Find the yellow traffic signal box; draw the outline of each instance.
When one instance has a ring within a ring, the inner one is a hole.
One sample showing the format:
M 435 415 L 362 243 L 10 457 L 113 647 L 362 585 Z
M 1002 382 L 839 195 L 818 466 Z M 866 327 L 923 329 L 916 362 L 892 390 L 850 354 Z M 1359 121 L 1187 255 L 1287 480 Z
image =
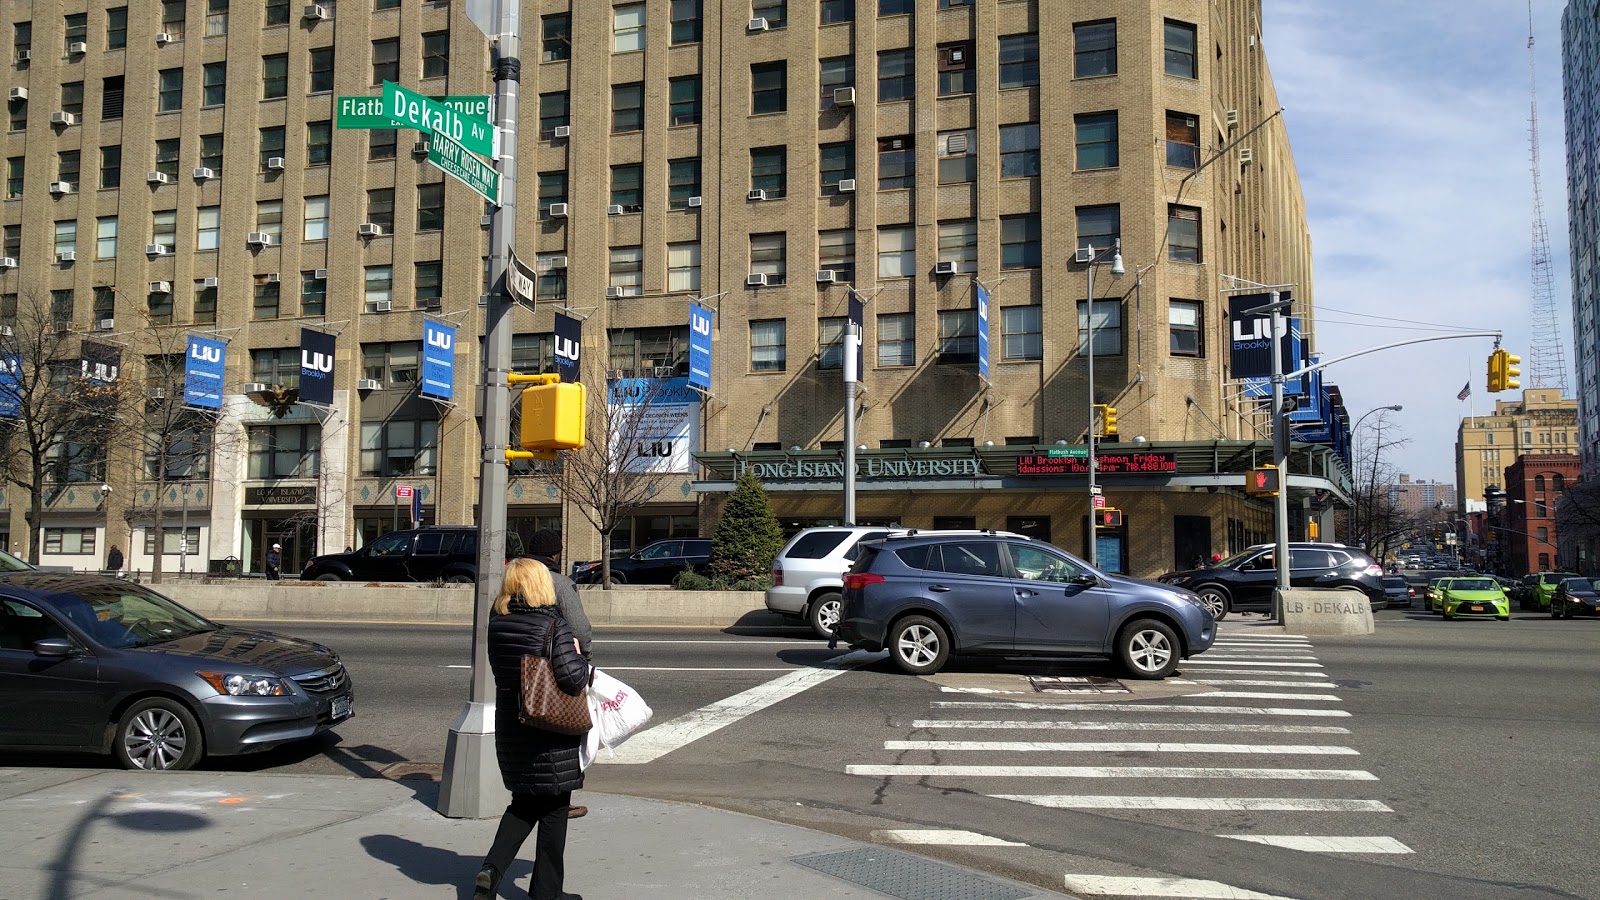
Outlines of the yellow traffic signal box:
M 586 393 L 582 383 L 533 384 L 524 389 L 521 396 L 521 418 L 520 441 L 523 449 L 535 451 L 581 450 L 585 444 Z
M 1105 436 L 1114 437 L 1118 435 L 1118 410 L 1113 406 L 1107 405 L 1103 407 L 1103 423 Z
M 1520 370 L 1518 366 L 1521 361 L 1520 357 L 1512 354 L 1501 348 L 1501 364 L 1500 369 L 1502 384 L 1502 390 L 1516 390 L 1520 388 Z
M 1262 466 L 1252 469 L 1246 476 L 1246 490 L 1249 495 L 1274 496 L 1281 490 L 1280 470 L 1274 466 Z

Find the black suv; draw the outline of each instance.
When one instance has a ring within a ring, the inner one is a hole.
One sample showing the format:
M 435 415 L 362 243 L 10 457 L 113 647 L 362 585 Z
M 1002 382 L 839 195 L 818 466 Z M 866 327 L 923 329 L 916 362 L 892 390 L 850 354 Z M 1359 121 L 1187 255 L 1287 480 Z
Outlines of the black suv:
M 613 556 L 610 565 L 610 576 L 612 584 L 670 584 L 685 567 L 705 575 L 711 554 L 711 539 L 688 538 L 656 541 L 627 556 Z M 580 584 L 599 584 L 602 571 L 601 562 L 595 561 L 581 564 L 572 576 L 573 581 Z
M 387 533 L 355 552 L 317 556 L 310 560 L 301 575 L 302 580 L 335 581 L 391 581 L 473 583 L 477 576 L 478 550 L 478 529 L 473 526 L 432 526 Z M 511 559 L 525 555 L 520 538 L 514 531 L 506 534 L 506 556 Z
M 1160 582 L 1184 588 L 1198 595 L 1219 622 L 1230 611 L 1249 609 L 1271 610 L 1276 583 L 1274 544 L 1253 546 L 1206 568 L 1168 573 L 1158 577 Z M 1327 543 L 1289 543 L 1290 585 L 1297 588 L 1355 588 L 1364 592 L 1372 603 L 1386 603 L 1383 568 L 1369 555 L 1360 549 Z

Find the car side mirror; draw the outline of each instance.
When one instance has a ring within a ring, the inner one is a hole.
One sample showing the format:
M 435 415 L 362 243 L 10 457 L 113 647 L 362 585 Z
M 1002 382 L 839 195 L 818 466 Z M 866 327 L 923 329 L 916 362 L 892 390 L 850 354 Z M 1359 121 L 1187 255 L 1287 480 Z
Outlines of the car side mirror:
M 33 652 L 40 657 L 61 658 L 71 656 L 74 650 L 74 645 L 70 640 L 62 638 L 45 638 L 34 641 Z
M 1099 580 L 1095 575 L 1088 573 L 1081 573 L 1068 578 L 1067 583 L 1078 586 L 1089 587 L 1098 586 Z

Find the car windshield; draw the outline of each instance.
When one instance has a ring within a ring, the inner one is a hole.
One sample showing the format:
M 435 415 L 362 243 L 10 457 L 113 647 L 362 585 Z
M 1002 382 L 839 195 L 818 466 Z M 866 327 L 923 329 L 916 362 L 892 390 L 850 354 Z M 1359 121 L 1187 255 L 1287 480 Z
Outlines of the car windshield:
M 1498 590 L 1498 585 L 1490 579 L 1464 579 L 1458 578 L 1451 581 L 1448 588 L 1453 591 L 1493 591 Z
M 1407 586 L 1407 582 L 1403 577 L 1397 576 L 1389 576 L 1384 578 L 1384 584 L 1388 587 L 1403 588 Z
M 1252 548 L 1232 555 L 1220 561 L 1210 564 L 1212 568 L 1236 568 L 1242 563 L 1259 551 L 1259 548 Z
M 1545 573 L 1540 576 L 1540 580 L 1546 584 L 1554 585 L 1571 578 L 1579 577 L 1574 573 Z
M 123 582 L 112 581 L 82 587 L 70 593 L 56 593 L 45 598 L 48 603 L 101 644 L 113 648 L 124 649 L 166 642 L 193 634 L 217 630 L 219 626 L 181 607 L 164 597 L 140 586 Z
M 1569 578 L 1562 582 L 1562 583 L 1569 592 L 1592 592 L 1594 589 L 1592 580 L 1584 578 Z
M 31 565 L 17 557 L 0 549 L 0 572 L 12 572 L 29 571 L 33 569 Z

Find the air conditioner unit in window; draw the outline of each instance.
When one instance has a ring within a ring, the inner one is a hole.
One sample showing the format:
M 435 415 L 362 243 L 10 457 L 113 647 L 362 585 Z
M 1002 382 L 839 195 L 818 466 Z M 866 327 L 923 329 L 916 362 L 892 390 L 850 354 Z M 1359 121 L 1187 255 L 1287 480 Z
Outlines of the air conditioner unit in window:
M 692 208 L 698 208 L 703 206 L 703 198 L 700 196 L 692 196 L 687 199 L 687 207 Z
M 762 287 L 767 285 L 767 275 L 763 273 L 751 273 L 747 275 L 746 284 L 749 287 Z
M 270 171 L 282 171 L 285 167 L 285 159 L 282 157 L 269 157 L 266 162 L 266 169 Z
M 856 102 L 856 93 L 854 87 L 842 87 L 834 89 L 832 96 L 834 104 L 838 107 L 853 107 Z
M 27 63 L 31 61 L 31 50 L 25 49 L 16 51 L 16 58 L 18 63 Z
M 612 204 L 607 207 L 607 215 L 621 215 L 624 211 L 624 207 L 619 204 Z
M 674 367 L 670 366 L 653 366 L 653 375 L 657 378 L 663 378 L 672 377 L 675 373 Z
M 272 245 L 272 237 L 270 234 L 261 232 L 249 232 L 247 235 L 247 244 L 254 246 L 264 247 Z
M 1253 148 L 1245 147 L 1239 149 L 1239 164 L 1244 165 L 1249 164 L 1253 162 Z
M 429 140 L 425 138 L 414 143 L 412 150 L 413 155 L 420 156 L 426 156 L 429 152 Z
M 750 18 L 747 25 L 748 31 L 753 32 L 765 31 L 769 29 L 769 23 L 767 19 L 763 17 Z
M 206 289 L 218 287 L 219 283 L 219 279 L 214 276 L 208 276 L 197 280 L 196 284 L 198 288 Z
M 172 251 L 170 247 L 166 245 L 155 243 L 145 245 L 145 253 L 149 256 L 162 256 L 169 255 Z
M 1228 127 L 1235 127 L 1239 125 L 1240 119 L 1238 109 L 1230 109 L 1225 112 L 1225 122 Z
M 442 299 L 438 297 L 429 297 L 422 299 L 420 306 L 424 309 L 436 310 L 442 308 Z
M 941 261 L 936 263 L 934 270 L 935 275 L 951 275 L 956 274 L 958 264 L 950 261 Z
M 370 223 L 363 223 L 358 226 L 358 236 L 365 237 L 376 237 L 381 236 L 385 233 L 382 225 Z
M 382 313 L 392 311 L 393 306 L 392 301 L 386 300 L 379 300 L 372 303 L 373 311 Z
M 563 218 L 568 216 L 569 203 L 551 203 L 548 208 L 548 215 L 552 218 Z
M 171 283 L 167 281 L 150 281 L 148 287 L 150 293 L 166 294 L 170 294 L 172 289 Z
M 857 188 L 857 180 L 852 178 L 850 179 L 842 179 L 838 182 L 837 187 L 840 193 L 855 193 Z
M 0 269 L 10 269 L 17 268 L 17 260 L 13 257 L 0 257 Z
M 328 276 L 328 270 L 325 268 L 319 268 L 312 271 L 312 278 L 318 280 L 325 280 Z
M 569 260 L 566 255 L 549 257 L 545 260 L 541 261 L 541 268 L 551 270 L 565 270 L 568 266 Z
M 62 251 L 57 254 L 57 260 L 61 263 L 68 263 L 76 261 L 76 255 L 75 251 Z
M 165 32 L 160 32 L 155 35 L 155 41 L 158 46 L 163 46 L 174 41 L 172 34 Z
M 50 120 L 52 125 L 72 126 L 78 124 L 78 119 L 76 114 L 64 111 L 56 111 L 51 113 Z
M 571 132 L 571 128 L 568 124 L 554 127 L 553 132 L 552 139 L 565 139 L 570 138 Z
M 67 48 L 69 55 L 82 55 L 87 53 L 88 47 L 86 42 L 70 42 Z
M 327 20 L 329 17 L 329 11 L 326 6 L 315 4 L 304 6 L 302 17 L 306 20 Z
M 71 322 L 59 321 L 54 324 L 54 330 L 56 334 L 69 334 L 71 331 Z
M 268 273 L 264 276 L 267 283 L 281 283 L 281 277 L 280 273 L 273 272 L 275 273 Z
M 756 202 L 767 200 L 767 192 L 761 189 L 750 190 L 747 194 L 747 201 Z
M 163 172 L 155 171 L 147 172 L 147 184 L 163 185 L 171 183 L 171 176 Z
M 216 174 L 213 169 L 206 167 L 197 167 L 192 170 L 192 177 L 197 180 L 206 180 L 215 178 Z
M 270 388 L 266 383 L 254 382 L 241 384 L 241 392 L 248 395 L 249 394 L 264 393 Z
M 489 214 L 485 214 L 480 219 L 480 226 L 485 226 L 483 227 L 491 226 L 493 222 L 493 216 Z
M 73 192 L 73 187 L 70 183 L 62 181 L 50 182 L 49 188 L 50 192 L 58 195 L 69 194 Z
M 97 320 L 95 328 L 98 331 L 108 332 L 113 330 L 115 325 L 114 319 L 110 318 Z
M 1091 247 L 1080 247 L 1075 250 L 1074 257 L 1074 263 L 1086 265 L 1094 262 L 1096 251 Z
M 369 391 L 382 389 L 382 383 L 376 379 L 362 378 L 357 381 L 357 389 L 360 391 Z
M 837 278 L 837 273 L 832 270 L 818 270 L 815 274 L 815 281 L 819 284 L 831 284 L 836 282 Z
M 166 396 L 165 386 L 153 386 L 150 390 L 150 399 L 155 400 L 164 400 Z
M 10 326 L 4 325 L 0 325 L 0 336 L 7 337 L 14 337 L 14 329 Z
M 8 99 L 14 101 L 21 100 L 26 101 L 29 95 L 26 87 L 12 87 L 8 93 Z

